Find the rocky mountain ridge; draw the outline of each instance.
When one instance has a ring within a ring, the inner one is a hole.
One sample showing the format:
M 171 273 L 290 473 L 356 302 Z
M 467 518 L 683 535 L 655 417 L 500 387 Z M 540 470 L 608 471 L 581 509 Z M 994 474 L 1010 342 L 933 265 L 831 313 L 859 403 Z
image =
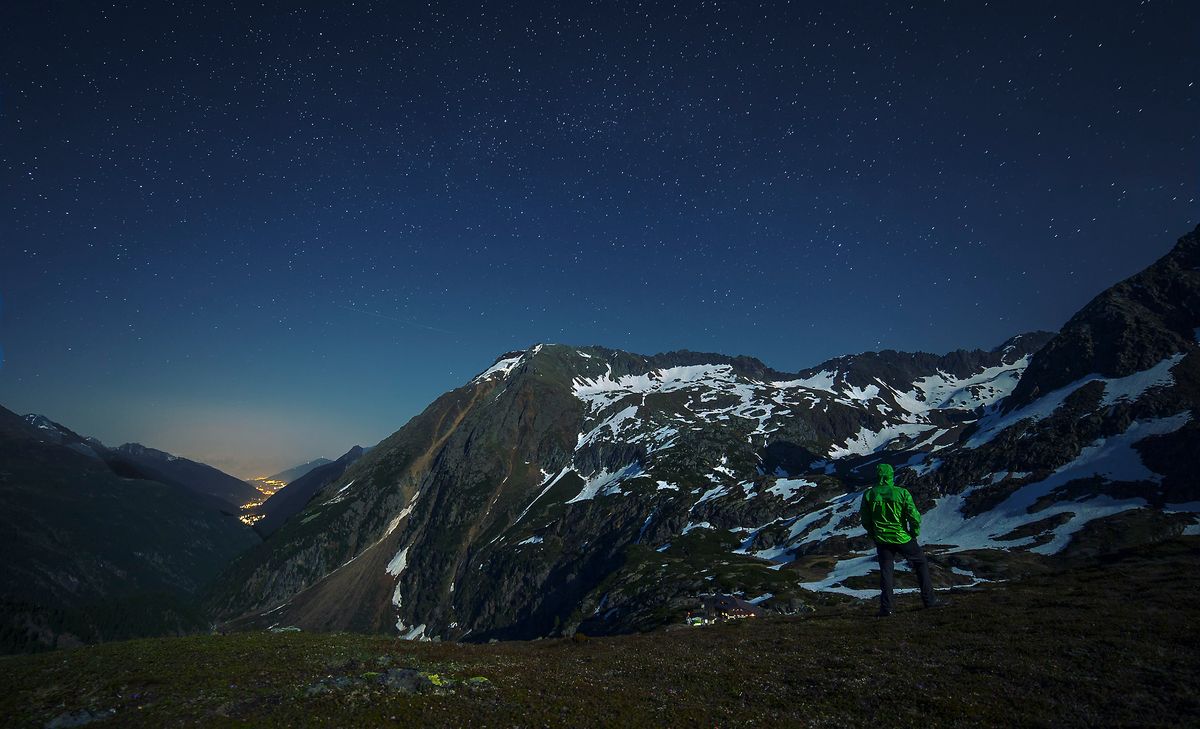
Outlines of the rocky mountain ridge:
M 254 487 L 243 481 L 211 466 L 137 443 L 127 443 L 114 447 L 107 446 L 97 438 L 82 436 L 69 428 L 40 414 L 32 413 L 22 417 L 23 421 L 34 429 L 28 432 L 37 439 L 68 448 L 87 457 L 103 461 L 117 475 L 127 478 L 136 478 L 172 484 L 217 502 L 229 513 L 236 513 L 242 505 L 254 499 L 258 493 Z
M 873 593 L 873 553 L 857 521 L 857 500 L 875 462 L 891 462 L 927 514 L 922 538 L 934 556 L 939 585 L 977 584 L 1134 543 L 1197 530 L 1200 495 L 1180 457 L 1197 444 L 1200 368 L 1197 342 L 1180 334 L 1200 325 L 1200 253 L 1193 232 L 1153 267 L 1104 293 L 1055 335 L 1036 333 L 1017 337 L 992 351 L 959 351 L 945 356 L 883 352 L 841 357 L 793 375 L 774 371 L 753 358 L 680 352 L 644 356 L 597 347 L 542 345 L 504 355 L 471 382 L 443 396 L 312 498 L 307 507 L 232 567 L 209 597 L 209 606 L 233 627 L 296 625 L 306 629 L 393 631 L 403 637 L 479 640 L 635 630 L 673 619 L 705 593 L 740 593 L 775 611 L 795 610 L 829 592 L 865 598 Z M 1064 373 L 1053 360 L 1105 353 Z
M 268 476 L 254 479 L 256 481 L 280 482 L 287 484 L 307 474 L 315 468 L 332 463 L 331 459 L 320 457 Z

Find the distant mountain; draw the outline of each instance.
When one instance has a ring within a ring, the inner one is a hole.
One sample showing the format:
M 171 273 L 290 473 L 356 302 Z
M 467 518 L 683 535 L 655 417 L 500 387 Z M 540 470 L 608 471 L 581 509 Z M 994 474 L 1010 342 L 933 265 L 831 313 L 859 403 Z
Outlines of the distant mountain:
M 213 499 L 178 486 L 116 474 L 100 456 L 107 451 L 96 441 L 96 451 L 85 455 L 79 445 L 87 441 L 63 426 L 37 418 L 22 418 L 0 407 L 0 579 L 0 652 L 33 650 L 144 635 L 189 632 L 207 627 L 207 620 L 195 603 L 195 593 L 238 553 L 259 541 L 252 530 L 217 509 Z
M 340 478 L 347 468 L 361 457 L 366 450 L 359 446 L 355 446 L 335 461 L 328 462 L 310 470 L 275 493 L 256 509 L 255 513 L 262 517 L 254 523 L 255 530 L 264 538 L 270 536 L 290 518 L 304 509 L 315 494 L 330 483 Z
M 874 595 L 874 553 L 857 520 L 857 502 L 878 461 L 892 463 L 927 514 L 923 531 L 939 584 L 970 584 L 1051 568 L 1128 545 L 1199 531 L 1200 486 L 1189 476 L 1188 454 L 1200 447 L 1200 352 L 1193 333 L 1200 324 L 1200 228 L 1154 266 L 1100 296 L 1057 334 L 1024 334 L 995 349 L 937 355 L 888 351 L 837 358 L 796 374 L 779 373 L 753 358 L 682 352 L 645 356 L 595 347 L 547 345 L 505 354 L 471 382 L 445 395 L 320 490 L 264 544 L 236 561 L 209 593 L 208 605 L 233 626 L 296 625 L 306 629 L 388 631 L 403 637 L 479 640 L 640 630 L 677 617 L 711 593 L 742 594 L 766 609 L 793 610 L 819 592 Z
M 255 479 L 258 480 L 288 484 L 313 470 L 315 468 L 334 462 L 326 458 L 317 458 L 306 463 L 298 465 L 262 479 Z
M 80 435 L 74 431 L 40 414 L 26 414 L 21 420 L 35 429 L 38 439 L 63 446 L 89 457 L 104 460 L 115 474 L 129 478 L 138 478 L 170 484 L 219 501 L 222 507 L 235 515 L 241 506 L 259 497 L 259 491 L 245 482 L 210 466 L 136 443 L 127 443 L 111 449 L 97 439 Z
M 140 478 L 176 485 L 198 494 L 218 499 L 230 513 L 236 514 L 242 505 L 260 498 L 258 490 L 244 481 L 210 466 L 135 443 L 128 443 L 102 452 L 102 456 L 116 474 L 131 478 Z

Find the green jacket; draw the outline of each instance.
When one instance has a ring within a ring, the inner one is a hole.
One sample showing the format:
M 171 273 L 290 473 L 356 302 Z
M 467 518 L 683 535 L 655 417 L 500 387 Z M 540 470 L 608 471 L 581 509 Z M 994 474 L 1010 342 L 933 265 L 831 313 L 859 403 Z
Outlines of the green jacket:
M 904 544 L 919 536 L 921 518 L 911 494 L 908 490 L 894 485 L 894 472 L 892 466 L 885 464 L 877 465 L 878 483 L 864 492 L 860 506 L 860 515 L 863 526 L 871 538 L 882 542 L 894 544 Z

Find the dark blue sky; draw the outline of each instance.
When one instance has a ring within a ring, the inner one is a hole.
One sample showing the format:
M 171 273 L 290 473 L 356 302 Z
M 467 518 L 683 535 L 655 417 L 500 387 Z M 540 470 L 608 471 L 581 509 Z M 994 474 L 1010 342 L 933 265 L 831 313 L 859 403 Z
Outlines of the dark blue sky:
M 339 3 L 299 10 L 297 4 L 8 2 L 0 14 L 0 404 L 19 412 L 41 412 L 113 444 L 135 439 L 249 476 L 382 439 L 445 390 L 461 384 L 505 351 L 548 340 L 652 352 L 681 348 L 751 354 L 782 370 L 800 369 L 839 354 L 882 348 L 935 351 L 994 346 L 1015 332 L 1059 326 L 1099 290 L 1151 263 L 1197 222 L 1200 15 L 1191 2 L 1051 3 L 633 3 Z

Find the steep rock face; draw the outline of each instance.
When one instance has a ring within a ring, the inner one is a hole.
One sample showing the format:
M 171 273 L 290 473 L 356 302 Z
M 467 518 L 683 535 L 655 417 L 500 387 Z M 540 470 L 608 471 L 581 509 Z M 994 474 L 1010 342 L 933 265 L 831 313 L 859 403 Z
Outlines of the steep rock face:
M 312 586 L 323 577 L 343 567 L 339 580 L 362 571 L 358 563 L 371 561 L 369 557 L 355 559 L 366 550 L 381 551 L 391 543 L 389 539 L 401 525 L 406 525 L 413 511 L 405 509 L 416 494 L 434 456 L 474 402 L 469 391 L 460 389 L 442 396 L 408 424 L 349 467 L 343 475 L 311 500 L 304 511 L 284 524 L 265 543 L 247 553 L 233 565 L 207 599 L 215 612 L 227 615 L 274 606 Z M 343 613 L 344 627 L 359 625 L 361 609 Z M 362 589 L 369 589 L 373 574 L 364 579 Z
M 240 551 L 258 541 L 251 530 L 232 517 L 223 515 L 207 500 L 173 485 L 118 476 L 100 459 L 69 447 L 80 441 L 60 438 L 0 407 L 0 555 L 0 652 L 35 650 L 94 641 L 197 630 L 208 625 L 193 604 L 195 594 Z
M 1108 377 L 1124 377 L 1150 368 L 1173 354 L 1186 351 L 1195 344 L 1195 312 L 1200 310 L 1200 231 L 1200 226 L 1180 239 L 1168 254 L 1142 272 L 1115 285 L 1099 295 L 1068 321 L 1059 334 L 1052 339 L 1033 363 L 1007 405 L 1010 410 L 1026 405 L 1039 395 L 1051 392 L 1092 374 Z

